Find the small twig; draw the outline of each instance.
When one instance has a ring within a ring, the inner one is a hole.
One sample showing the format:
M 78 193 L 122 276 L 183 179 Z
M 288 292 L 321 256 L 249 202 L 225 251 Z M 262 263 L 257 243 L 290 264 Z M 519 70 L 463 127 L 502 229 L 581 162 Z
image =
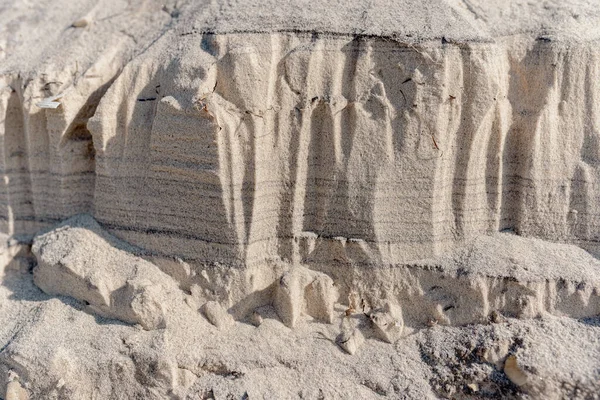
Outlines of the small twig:
M 432 133 L 431 136 L 434 146 L 437 150 L 440 150 L 435 139 L 434 135 Z

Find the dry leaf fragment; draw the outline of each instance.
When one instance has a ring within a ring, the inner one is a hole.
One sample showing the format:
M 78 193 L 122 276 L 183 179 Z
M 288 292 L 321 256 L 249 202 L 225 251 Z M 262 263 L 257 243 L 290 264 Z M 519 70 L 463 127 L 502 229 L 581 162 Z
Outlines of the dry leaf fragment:
M 61 104 L 58 100 L 62 98 L 64 94 L 59 94 L 44 99 L 40 102 L 36 104 L 37 107 L 42 108 L 47 108 L 56 109 Z
M 518 365 L 517 358 L 513 355 L 509 355 L 506 360 L 504 367 L 504 371 L 507 376 L 515 385 L 519 386 L 523 386 L 527 382 L 528 378 L 526 374 Z
M 71 26 L 75 28 L 81 28 L 86 27 L 89 23 L 88 19 L 86 18 L 82 18 L 78 20 L 74 22 L 73 22 Z
M 467 384 L 467 386 L 471 391 L 475 393 L 478 392 L 479 388 L 479 386 L 475 383 L 469 383 L 471 384 Z

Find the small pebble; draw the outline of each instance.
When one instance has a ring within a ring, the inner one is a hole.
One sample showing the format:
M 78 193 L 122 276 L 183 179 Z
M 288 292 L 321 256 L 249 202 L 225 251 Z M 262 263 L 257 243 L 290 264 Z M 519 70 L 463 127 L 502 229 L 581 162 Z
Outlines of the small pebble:
M 89 22 L 87 18 L 83 18 L 73 22 L 71 26 L 75 28 L 81 28 L 86 27 L 89 23 Z

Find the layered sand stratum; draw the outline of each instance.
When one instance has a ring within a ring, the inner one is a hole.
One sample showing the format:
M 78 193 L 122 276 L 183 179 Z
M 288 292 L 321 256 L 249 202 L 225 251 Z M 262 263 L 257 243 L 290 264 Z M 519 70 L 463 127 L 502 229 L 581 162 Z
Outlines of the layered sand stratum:
M 381 1 L 350 5 L 340 2 L 258 2 L 48 1 L 3 0 L 0 7 L 0 228 L 4 235 L 0 273 L 0 397 L 5 399 L 392 398 L 599 398 L 600 371 L 600 13 L 594 1 L 492 2 L 487 0 Z

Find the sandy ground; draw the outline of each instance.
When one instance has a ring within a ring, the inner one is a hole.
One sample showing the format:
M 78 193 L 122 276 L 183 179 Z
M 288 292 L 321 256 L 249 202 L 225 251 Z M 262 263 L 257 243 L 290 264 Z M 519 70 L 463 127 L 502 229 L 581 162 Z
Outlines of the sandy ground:
M 272 305 L 260 306 L 244 319 L 226 321 L 202 311 L 203 298 L 180 291 L 163 300 L 165 304 L 180 296 L 183 301 L 172 311 L 166 311 L 165 326 L 148 330 L 139 325 L 100 317 L 89 302 L 45 294 L 33 283 L 37 261 L 26 249 L 21 251 L 4 270 L 0 288 L 0 372 L 6 379 L 17 380 L 34 399 L 72 399 L 147 398 L 151 399 L 244 398 L 421 398 L 598 398 L 600 371 L 600 320 L 596 317 L 576 318 L 552 315 L 547 311 L 514 319 L 493 311 L 486 322 L 461 326 L 447 326 L 448 322 L 431 320 L 428 327 L 411 327 L 408 319 L 401 335 L 385 342 L 377 335 L 373 311 L 368 309 L 346 313 L 349 305 L 341 299 L 334 304 L 334 316 L 331 323 L 322 323 L 303 313 L 292 330 L 285 325 Z M 70 260 L 78 260 L 78 265 L 86 265 L 86 253 L 94 256 L 95 237 L 111 238 L 97 228 L 72 222 L 45 235 L 61 245 L 57 264 L 69 266 Z M 548 249 L 578 251 L 574 247 L 515 237 L 511 238 L 481 238 L 485 245 L 501 249 L 508 240 L 525 241 L 530 249 L 529 256 L 514 261 L 516 268 L 511 279 L 527 286 L 527 279 L 515 271 L 531 269 L 531 260 L 541 254 L 534 249 L 541 248 L 548 259 Z M 446 272 L 436 280 L 440 283 L 454 275 L 475 275 L 487 269 L 477 254 L 467 263 L 461 253 L 476 254 L 478 246 L 473 244 L 458 252 L 454 262 L 461 262 L 464 270 Z M 101 248 L 105 257 L 104 264 L 118 255 L 123 269 L 133 260 L 139 265 L 143 260 L 122 250 Z M 341 335 L 349 329 L 362 337 L 350 355 Z M 427 265 L 445 265 L 443 260 L 424 262 L 417 268 L 428 269 Z M 567 273 L 563 285 L 575 279 Z M 5 258 L 10 255 L 12 247 L 5 250 Z M 67 238 L 79 238 L 73 244 Z M 495 258 L 501 266 L 502 256 Z

